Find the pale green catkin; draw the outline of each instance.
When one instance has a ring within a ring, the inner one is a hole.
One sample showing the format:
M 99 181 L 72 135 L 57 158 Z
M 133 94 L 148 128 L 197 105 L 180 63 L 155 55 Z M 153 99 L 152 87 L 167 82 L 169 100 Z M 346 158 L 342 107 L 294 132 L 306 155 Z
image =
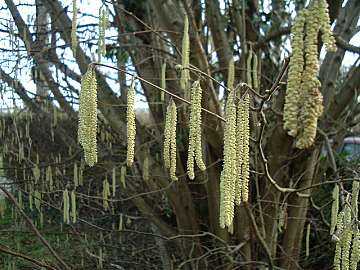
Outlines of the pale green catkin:
M 34 193 L 34 201 L 35 207 L 38 211 L 39 213 L 41 210 L 41 201 L 42 197 L 41 193 L 37 190 L 35 190 Z
M 239 118 L 237 126 L 237 137 L 239 142 L 238 151 L 239 160 L 238 163 L 240 167 L 239 170 L 239 174 L 241 186 L 241 200 L 247 203 L 248 199 L 248 189 L 249 191 L 248 185 L 250 174 L 249 150 L 250 133 L 249 118 L 250 96 L 246 92 L 238 107 L 238 112 Z M 235 203 L 239 204 L 237 199 Z
M 81 89 L 79 101 L 79 119 L 78 136 L 79 142 L 82 146 L 84 150 L 85 161 L 89 166 L 93 166 L 97 161 L 97 97 L 97 87 L 96 72 L 94 67 L 90 66 L 87 72 L 82 76 L 81 83 Z
M 184 21 L 184 27 L 182 43 L 182 62 L 181 73 L 180 84 L 185 93 L 185 98 L 187 99 L 188 88 L 190 77 L 189 67 L 190 59 L 190 50 L 189 29 L 189 21 L 187 16 L 185 16 Z
M 349 269 L 350 261 L 350 249 L 352 238 L 352 231 L 351 227 L 352 217 L 351 208 L 346 204 L 344 208 L 344 220 L 343 224 L 344 228 L 342 233 L 340 236 L 340 241 L 342 246 L 341 263 L 341 269 L 343 270 L 347 270 Z
M 235 76 L 235 70 L 234 61 L 232 57 L 230 61 L 229 60 L 228 71 L 227 87 L 231 92 L 234 88 Z
M 252 77 L 251 73 L 252 75 L 252 63 L 251 65 L 252 61 L 253 53 L 251 46 L 248 52 L 248 55 L 246 64 L 246 68 L 247 84 L 251 87 L 253 87 Z
M 238 172 L 237 168 L 236 159 L 236 152 L 237 146 L 235 138 L 236 138 L 236 107 L 234 102 L 235 92 L 233 91 L 229 93 L 227 100 L 225 113 L 226 119 L 224 134 L 224 161 L 223 170 L 221 174 L 220 185 L 220 227 L 224 229 L 226 225 L 229 229 L 232 224 L 234 216 L 234 206 L 236 185 L 236 177 Z
M 48 166 L 46 170 L 46 181 L 48 184 L 50 192 L 51 190 L 52 192 L 54 187 L 53 183 L 53 179 L 51 166 Z
M 72 20 L 71 37 L 71 46 L 73 53 L 74 57 L 76 55 L 77 41 L 77 36 L 76 32 L 77 24 L 77 0 L 72 0 L 72 9 L 73 7 L 72 14 Z
M 73 179 L 75 188 L 78 187 L 79 183 L 78 167 L 76 162 L 74 163 L 73 174 Z
M 164 153 L 163 151 L 165 168 L 170 169 L 170 175 L 171 179 L 175 181 L 177 180 L 176 173 L 176 157 L 177 153 L 176 138 L 177 115 L 177 110 L 175 102 L 171 100 L 167 108 L 165 123 L 164 138 L 165 136 L 164 143 Z
M 77 218 L 76 209 L 76 197 L 75 192 L 73 189 L 71 192 L 71 208 L 72 222 L 75 223 L 76 223 Z
M 341 270 L 341 262 L 342 246 L 341 241 L 338 240 L 336 243 L 336 246 L 334 258 L 334 269 L 337 270 Z M 337 233 L 340 237 L 343 232 L 344 224 L 344 211 L 340 211 L 337 220 Z
M 257 90 L 259 89 L 258 74 L 258 58 L 256 53 L 254 51 L 253 54 L 252 68 L 253 74 L 253 87 L 256 91 Z
M 165 61 L 162 65 L 161 70 L 161 81 L 160 86 L 161 88 L 166 90 L 166 63 Z M 165 93 L 164 91 L 160 91 L 160 101 L 163 102 L 164 102 Z
M 350 269 L 352 270 L 356 270 L 357 268 L 358 263 L 360 260 L 360 233 L 358 229 L 356 229 L 353 233 L 354 236 L 351 250 L 350 265 Z
M 331 235 L 334 233 L 336 224 L 337 224 L 337 220 L 339 208 L 339 186 L 336 184 L 335 184 L 332 195 L 333 202 L 332 203 L 331 218 L 330 233 Z
M 356 216 L 353 218 L 357 219 L 358 215 L 358 204 L 359 186 L 359 182 L 354 180 L 353 179 L 352 190 L 352 197 L 351 204 L 353 211 L 353 212 Z
M 143 177 L 144 181 L 148 181 L 149 179 L 149 156 L 148 152 L 146 152 L 143 165 Z
M 99 23 L 98 28 L 99 26 L 99 32 L 98 49 L 99 61 L 101 60 L 101 56 L 105 56 L 106 54 L 106 49 L 105 34 L 109 24 L 108 17 L 108 12 L 106 7 L 101 7 L 99 11 Z
M 120 181 L 124 189 L 125 187 L 126 189 L 126 184 L 125 180 L 126 178 L 126 166 L 122 166 L 121 169 Z
M 102 194 L 103 200 L 103 204 L 104 210 L 108 210 L 109 208 L 109 197 L 111 193 L 110 192 L 110 188 L 109 183 L 107 179 L 106 178 L 103 182 L 103 190 Z
M 202 140 L 201 117 L 201 107 L 202 91 L 199 79 L 193 83 L 191 90 L 191 106 L 190 117 L 189 126 L 190 124 L 189 133 L 189 143 L 188 152 L 187 169 L 189 177 L 192 181 L 195 177 L 194 166 L 194 159 L 198 166 L 202 171 L 206 170 L 206 167 L 203 161 L 202 156 Z
M 64 224 L 69 224 L 70 222 L 69 213 L 70 209 L 69 194 L 67 189 L 66 188 L 63 192 L 63 220 Z
M 21 209 L 25 208 L 23 207 L 22 192 L 21 190 L 18 190 L 18 202 L 20 209 Z
M 306 239 L 306 257 L 309 257 L 310 249 L 310 233 L 311 227 L 310 223 L 307 224 Z
M 115 197 L 116 195 L 116 170 L 115 166 L 112 170 L 112 196 Z
M 134 159 L 134 153 L 136 133 L 135 107 L 134 103 L 135 101 L 135 89 L 133 85 L 132 85 L 129 90 L 127 96 L 127 165 L 128 167 L 132 166 Z

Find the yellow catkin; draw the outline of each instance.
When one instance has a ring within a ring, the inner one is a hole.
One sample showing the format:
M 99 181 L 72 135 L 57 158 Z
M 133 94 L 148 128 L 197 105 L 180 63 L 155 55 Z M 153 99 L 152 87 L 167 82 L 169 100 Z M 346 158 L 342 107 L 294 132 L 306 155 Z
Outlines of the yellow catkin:
M 249 150 L 250 152 L 249 145 L 250 136 L 249 115 L 250 97 L 248 93 L 245 93 L 242 101 L 240 101 L 239 108 L 239 115 L 240 119 L 238 120 L 239 124 L 237 126 L 238 131 L 237 132 L 237 136 L 239 141 L 241 140 L 241 144 L 240 141 L 238 149 L 240 158 L 239 163 L 240 169 L 239 167 L 240 174 L 239 172 L 241 187 L 241 200 L 247 203 L 248 199 L 248 194 L 249 190 L 248 186 L 250 174 L 249 171 Z M 237 199 L 237 205 L 239 203 Z
M 171 117 L 171 102 L 173 102 L 172 99 L 167 107 L 165 118 L 164 137 L 163 153 L 164 165 L 166 169 L 169 169 L 170 167 L 171 162 L 170 161 L 170 151 L 171 131 L 171 124 L 172 126 Z
M 76 209 L 76 199 L 75 190 L 72 190 L 71 193 L 71 210 L 72 222 L 75 223 L 76 223 L 77 218 Z
M 331 218 L 330 233 L 331 235 L 334 233 L 336 224 L 337 224 L 337 220 L 339 208 L 339 186 L 336 184 L 335 184 L 332 195 L 333 202 L 332 203 Z
M 307 224 L 306 239 L 306 257 L 309 257 L 310 249 L 310 233 L 311 227 L 310 223 Z
M 319 69 L 318 56 L 318 34 L 320 25 L 318 16 L 318 10 L 317 6 L 311 6 L 308 11 L 308 15 L 306 19 L 305 54 L 306 63 L 302 75 L 302 80 L 300 88 L 302 95 L 299 100 L 301 108 L 299 108 L 298 124 L 299 130 L 295 144 L 297 148 L 302 149 L 310 147 L 314 143 L 317 127 L 317 121 L 323 110 L 322 99 L 322 95 L 319 90 L 321 84 L 317 77 Z
M 318 35 L 320 30 L 327 50 L 332 51 L 336 49 L 335 44 L 335 40 L 331 33 L 330 22 L 326 0 L 320 0 L 315 2 L 308 8 L 300 12 L 292 29 L 293 37 L 291 47 L 292 45 L 293 54 L 290 60 L 289 67 L 288 86 L 285 100 L 284 113 L 284 127 L 288 134 L 296 138 L 295 146 L 300 149 L 308 148 L 314 143 L 317 129 L 317 122 L 323 111 L 323 98 L 319 89 L 321 85 L 318 79 L 319 64 L 318 61 Z
M 81 80 L 81 88 L 79 104 L 79 118 L 78 137 L 79 141 L 82 146 L 84 150 L 85 161 L 89 166 L 93 166 L 97 161 L 97 143 L 96 139 L 97 129 L 97 89 L 96 72 L 93 67 L 89 67 L 88 71 L 84 74 Z
M 335 252 L 334 259 L 334 269 L 337 270 L 341 270 L 341 259 L 342 249 L 342 245 L 341 241 L 338 240 L 340 239 L 337 239 Z M 336 224 L 337 229 L 337 233 L 339 236 L 343 233 L 344 225 L 344 211 L 341 211 L 338 216 L 337 221 L 337 226 Z
M 345 205 L 344 210 L 344 217 L 343 221 L 344 227 L 340 240 L 342 248 L 341 259 L 341 269 L 343 270 L 347 270 L 349 269 L 350 261 L 350 249 L 352 237 L 351 221 L 352 219 L 351 210 L 349 206 L 350 205 Z
M 127 165 L 128 167 L 132 166 L 134 159 L 134 153 L 136 133 L 136 129 L 135 110 L 135 90 L 134 86 L 131 86 L 128 92 L 127 97 Z
M 73 53 L 74 57 L 76 55 L 77 41 L 77 36 L 76 32 L 77 24 L 77 0 L 73 0 L 72 3 L 72 9 L 73 7 L 72 14 L 72 21 L 71 38 L 71 46 Z
M 319 0 L 318 5 L 318 13 L 320 25 L 320 29 L 322 33 L 322 34 L 321 38 L 324 43 L 327 50 L 328 51 L 336 51 L 335 39 L 332 33 L 330 26 L 330 18 L 329 13 L 328 4 L 326 0 Z
M 224 161 L 223 170 L 221 174 L 222 176 L 220 180 L 220 195 L 221 199 L 220 206 L 220 227 L 224 228 L 226 226 L 229 228 L 233 222 L 234 212 L 235 191 L 236 187 L 235 187 L 237 171 L 236 156 L 236 140 L 233 139 L 236 138 L 236 106 L 234 102 L 234 96 L 235 94 L 233 90 L 228 96 L 225 113 L 226 119 L 226 123 L 224 133 Z
M 177 115 L 177 110 L 175 102 L 171 100 L 167 108 L 164 134 L 165 138 L 164 143 L 164 160 L 165 168 L 170 169 L 170 176 L 173 181 L 177 181 L 176 172 L 177 153 L 176 138 Z
M 112 170 L 112 196 L 115 197 L 116 195 L 116 170 L 115 166 Z
M 202 158 L 202 144 L 201 113 L 201 107 L 202 91 L 199 80 L 193 83 L 191 90 L 191 108 L 189 126 L 190 124 L 189 133 L 189 143 L 188 152 L 187 169 L 189 178 L 192 180 L 195 178 L 194 165 L 194 159 L 201 171 L 207 170 Z
M 284 108 L 284 128 L 290 136 L 296 136 L 298 132 L 298 113 L 300 108 L 299 103 L 300 96 L 299 85 L 301 84 L 302 74 L 304 66 L 304 58 L 303 54 L 304 44 L 304 29 L 307 11 L 302 9 L 299 13 L 291 30 L 292 34 L 291 44 L 292 50 L 292 55 L 290 59 L 289 67 L 287 88 L 286 92 Z
M 360 260 L 360 233 L 357 228 L 353 233 L 354 236 L 351 250 L 350 267 L 351 270 L 356 270 L 357 268 L 358 263 Z
M 69 215 L 70 207 L 69 198 L 69 194 L 67 189 L 66 188 L 63 192 L 63 221 L 65 224 L 69 224 L 70 222 Z
M 189 67 L 190 59 L 190 50 L 189 29 L 189 21 L 187 16 L 185 16 L 184 21 L 184 27 L 182 43 L 182 64 L 181 73 L 180 84 L 185 93 L 185 98 L 188 98 L 187 94 L 190 77 Z

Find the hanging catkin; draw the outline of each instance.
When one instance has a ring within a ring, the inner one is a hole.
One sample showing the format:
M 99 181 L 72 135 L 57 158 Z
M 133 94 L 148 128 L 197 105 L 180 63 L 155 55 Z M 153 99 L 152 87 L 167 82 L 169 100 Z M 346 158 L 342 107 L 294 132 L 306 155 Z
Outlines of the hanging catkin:
M 317 122 L 323 110 L 322 99 L 322 95 L 320 91 L 321 84 L 317 77 L 319 69 L 318 56 L 318 35 L 320 30 L 327 50 L 332 51 L 336 49 L 335 45 L 335 41 L 332 35 L 329 22 L 330 22 L 326 0 L 320 0 L 313 3 L 306 9 L 299 12 L 292 30 L 292 38 L 291 45 L 293 53 L 290 59 L 287 91 L 286 93 L 284 109 L 284 128 L 290 136 L 295 137 L 295 146 L 300 149 L 308 148 L 314 143 L 317 129 Z
M 306 257 L 309 257 L 310 245 L 310 234 L 311 226 L 310 221 L 307 225 L 306 236 Z
M 120 181 L 124 189 L 125 187 L 126 189 L 126 184 L 125 180 L 126 176 L 126 166 L 122 166 L 121 169 Z
M 96 72 L 94 67 L 90 66 L 87 72 L 82 76 L 81 83 L 81 88 L 79 106 L 79 118 L 78 137 L 79 141 L 82 146 L 84 150 L 85 161 L 89 166 L 93 166 L 97 161 L 97 143 L 96 139 L 97 129 L 97 89 Z
M 337 270 L 341 270 L 341 262 L 342 246 L 341 241 L 337 240 L 336 245 L 335 253 L 334 258 L 334 269 Z M 336 224 L 337 229 L 337 233 L 340 237 L 343 232 L 344 226 L 344 211 L 341 211 L 338 216 L 337 219 L 337 226 Z
M 177 152 L 176 139 L 177 114 L 177 110 L 175 102 L 171 100 L 167 108 L 165 124 L 165 129 L 164 134 L 165 138 L 164 143 L 164 160 L 165 168 L 170 169 L 170 176 L 173 181 L 177 181 L 176 172 L 176 156 Z
M 72 3 L 72 9 L 73 7 L 72 14 L 72 20 L 71 37 L 71 46 L 73 53 L 74 57 L 76 55 L 77 41 L 76 29 L 77 27 L 77 0 L 73 0 Z
M 333 203 L 332 201 L 331 219 L 330 232 L 331 236 L 334 233 L 336 224 L 337 224 L 337 220 L 339 208 L 339 187 L 336 183 L 335 185 L 332 194 Z
M 146 152 L 143 165 L 143 177 L 144 181 L 148 181 L 149 179 L 149 155 L 147 150 Z
M 237 136 L 238 144 L 238 155 L 237 153 L 239 167 L 238 182 L 237 189 L 241 187 L 241 201 L 248 202 L 248 184 L 250 175 L 249 172 L 249 144 L 250 136 L 249 115 L 250 97 L 247 91 L 244 95 L 243 100 L 238 101 L 241 103 L 238 106 Z M 239 196 L 236 196 L 236 203 L 239 204 Z
M 161 70 L 161 81 L 160 86 L 162 89 L 166 89 L 166 63 L 165 61 L 162 65 Z M 164 91 L 160 91 L 160 101 L 163 102 L 164 102 L 164 97 L 165 93 Z
M 187 100 L 188 87 L 190 78 L 189 65 L 190 59 L 189 61 L 190 55 L 190 50 L 189 29 L 189 23 L 188 18 L 189 17 L 185 16 L 184 21 L 184 27 L 182 43 L 182 62 L 181 73 L 180 84 L 185 93 L 185 97 Z
M 75 190 L 72 190 L 71 193 L 71 210 L 72 222 L 75 223 L 76 223 L 77 218 L 76 213 L 76 199 Z
M 127 166 L 129 167 L 133 164 L 134 158 L 134 151 L 135 145 L 136 131 L 135 110 L 135 104 L 134 106 L 135 98 L 135 89 L 133 85 L 132 85 L 129 90 L 127 94 Z
M 116 169 L 117 168 L 113 167 L 112 172 L 112 196 L 115 197 L 116 193 Z
M 252 61 L 253 53 L 251 46 L 250 49 L 248 51 L 248 55 L 246 65 L 246 72 L 247 84 L 251 87 L 253 86 L 252 77 L 252 63 L 251 65 Z
M 357 268 L 358 263 L 360 260 L 360 233 L 358 229 L 356 229 L 353 233 L 354 236 L 351 250 L 350 265 L 350 269 L 352 270 L 356 270 Z
M 354 218 L 357 220 L 358 216 L 358 205 L 359 187 L 359 182 L 354 180 L 353 179 L 352 190 L 352 197 L 351 204 L 354 215 L 355 214 Z
M 102 194 L 103 200 L 103 204 L 104 210 L 108 210 L 109 208 L 109 196 L 111 195 L 110 190 L 110 188 L 109 183 L 107 179 L 106 178 L 103 182 L 103 190 Z
M 231 91 L 234 89 L 235 75 L 235 68 L 233 59 L 232 58 L 229 62 L 228 69 L 228 75 L 227 86 L 230 92 Z
M 236 157 L 237 144 L 236 143 L 236 107 L 234 102 L 234 98 L 235 92 L 233 91 L 229 93 L 227 100 L 225 113 L 226 119 L 224 134 L 224 161 L 223 170 L 221 174 L 220 183 L 220 227 L 225 229 L 225 226 L 230 227 L 233 222 L 234 212 L 235 190 L 236 176 L 238 172 L 237 168 Z
M 66 188 L 63 192 L 63 220 L 64 224 L 69 224 L 70 222 L 70 217 L 69 219 L 70 213 L 69 215 L 70 207 L 69 196 L 68 191 Z
M 198 166 L 202 171 L 206 170 L 206 167 L 203 161 L 202 156 L 202 138 L 201 133 L 202 135 L 201 124 L 201 107 L 202 91 L 199 79 L 193 83 L 191 90 L 191 104 L 190 119 L 189 126 L 190 124 L 189 133 L 189 143 L 188 152 L 187 169 L 189 177 L 192 181 L 195 177 L 194 166 L 194 159 Z
M 74 162 L 73 173 L 73 177 L 74 185 L 75 189 L 79 184 L 78 173 L 78 167 L 76 162 Z
M 49 191 L 53 191 L 53 179 L 51 166 L 48 166 L 46 170 L 46 182 L 47 182 L 49 187 Z
M 109 24 L 108 17 L 108 13 L 107 8 L 103 6 L 103 7 L 100 8 L 99 13 L 99 22 L 98 26 L 99 28 L 99 32 L 98 49 L 99 61 L 101 60 L 101 56 L 105 56 L 106 54 L 106 49 L 105 34 Z

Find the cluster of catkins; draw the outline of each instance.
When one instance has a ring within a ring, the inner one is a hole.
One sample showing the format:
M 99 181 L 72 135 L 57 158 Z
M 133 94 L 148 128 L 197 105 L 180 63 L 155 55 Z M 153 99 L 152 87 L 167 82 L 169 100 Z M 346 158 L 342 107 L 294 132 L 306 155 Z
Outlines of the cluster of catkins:
M 233 221 L 235 204 L 239 206 L 242 201 L 248 201 L 249 163 L 249 135 L 250 131 L 249 126 L 249 112 L 250 98 L 247 92 L 238 100 L 236 98 L 236 92 L 233 88 L 234 78 L 234 65 L 232 60 L 229 65 L 229 72 L 228 85 L 229 93 L 227 99 L 225 112 L 226 122 L 224 133 L 224 163 L 220 181 L 220 227 L 225 228 L 225 226 L 231 228 Z
M 321 84 L 318 78 L 319 65 L 318 60 L 318 32 L 322 33 L 321 37 L 326 47 L 327 51 L 336 51 L 335 40 L 331 33 L 328 9 L 326 0 L 317 0 L 312 2 L 311 6 L 299 12 L 292 29 L 292 39 L 291 44 L 293 53 L 289 65 L 288 82 L 284 110 L 284 127 L 288 134 L 296 138 L 295 144 L 297 148 L 302 149 L 310 147 L 314 142 L 316 134 L 317 122 L 323 110 L 322 99 L 322 95 L 319 89 Z
M 351 203 L 348 195 L 346 199 L 346 203 L 341 211 L 339 213 L 339 189 L 338 185 L 335 186 L 333 192 L 333 200 L 331 216 L 331 222 L 330 233 L 336 242 L 336 247 L 334 259 L 334 270 L 356 270 L 358 263 L 360 260 L 360 234 L 357 222 L 358 218 L 358 203 L 359 183 L 354 180 L 352 187 Z

